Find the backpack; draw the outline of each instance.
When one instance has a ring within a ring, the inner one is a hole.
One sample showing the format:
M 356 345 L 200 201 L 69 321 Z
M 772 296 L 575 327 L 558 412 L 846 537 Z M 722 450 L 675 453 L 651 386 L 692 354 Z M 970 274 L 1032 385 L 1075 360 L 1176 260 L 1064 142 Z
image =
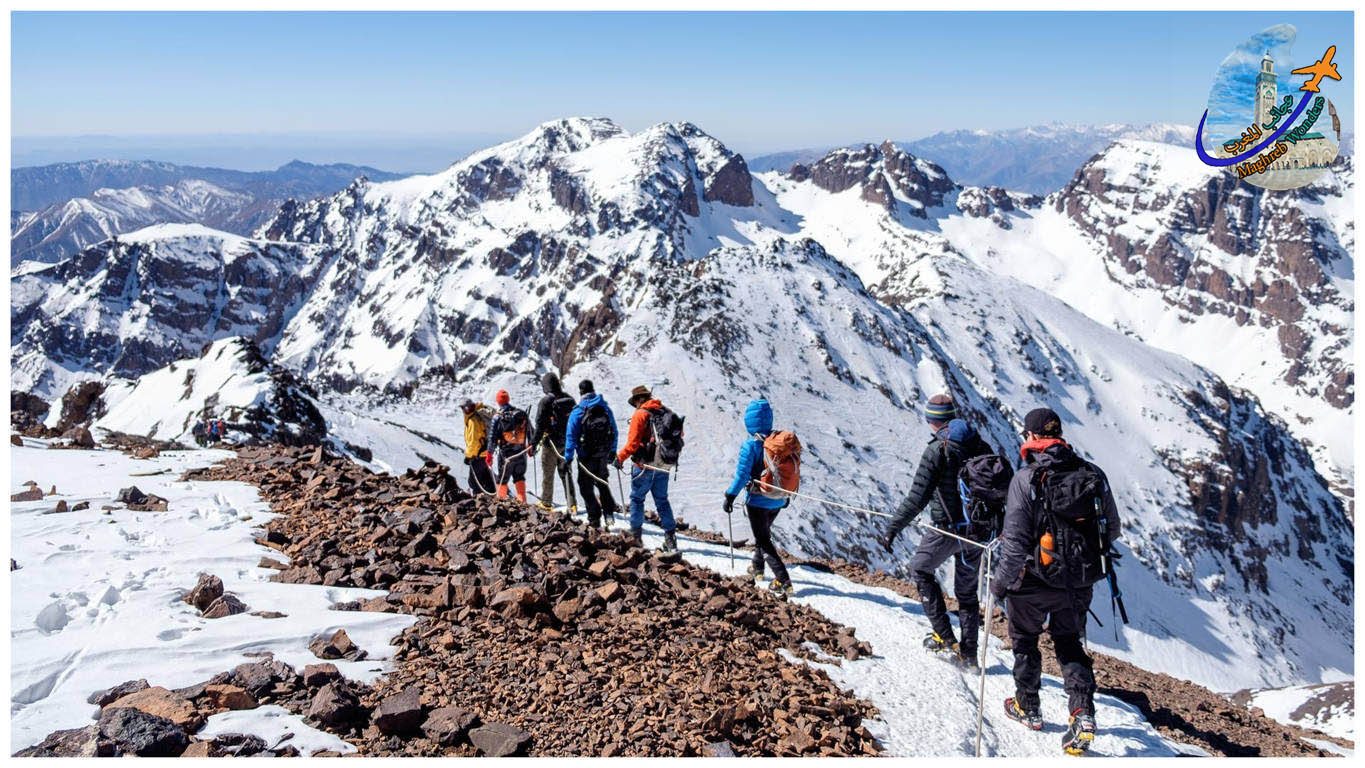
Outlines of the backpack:
M 569 417 L 576 405 L 572 397 L 562 392 L 550 403 L 549 426 L 548 432 L 552 439 L 560 443 L 564 442 Z
M 683 436 L 683 426 L 684 418 L 661 406 L 656 409 L 647 409 L 651 437 L 645 451 L 652 456 L 651 463 L 664 468 L 670 468 L 677 464 L 684 443 Z
M 766 497 L 776 499 L 788 499 L 799 489 L 800 479 L 800 455 L 803 447 L 795 434 L 788 431 L 776 431 L 762 441 L 761 464 L 755 466 L 757 471 L 761 466 L 761 472 L 751 486 L 751 492 Z
M 526 443 L 527 425 L 527 416 L 525 412 L 514 407 L 510 407 L 500 415 L 498 425 L 502 432 L 502 440 L 504 445 L 522 445 Z
M 611 452 L 611 440 L 614 426 L 605 406 L 599 402 L 587 409 L 582 417 L 581 426 L 581 434 L 579 440 L 580 450 L 583 455 L 593 458 L 598 458 Z
M 1073 464 L 1059 468 L 1053 467 L 1035 474 L 1033 480 L 1034 499 L 1040 501 L 1043 512 L 1038 530 L 1039 542 L 1034 554 L 1033 566 L 1040 579 L 1050 586 L 1061 589 L 1072 589 L 1090 586 L 1104 578 L 1102 559 L 1105 550 L 1098 521 L 1105 487 L 1103 478 L 1093 465 L 1078 459 Z M 1051 539 L 1051 548 L 1044 546 L 1049 535 Z
M 982 454 L 967 460 L 959 471 L 957 479 L 964 517 L 969 529 L 970 537 L 980 541 L 986 541 L 995 537 L 1002 528 L 1005 504 L 1011 479 L 1014 473 L 1009 463 L 1002 457 L 996 454 Z

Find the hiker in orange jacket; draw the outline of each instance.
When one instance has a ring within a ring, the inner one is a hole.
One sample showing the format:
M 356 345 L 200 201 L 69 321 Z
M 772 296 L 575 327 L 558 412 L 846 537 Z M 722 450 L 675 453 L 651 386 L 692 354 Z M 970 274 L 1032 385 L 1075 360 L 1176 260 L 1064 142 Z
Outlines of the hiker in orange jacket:
M 614 464 L 619 471 L 626 460 L 632 460 L 629 512 L 631 536 L 637 544 L 641 542 L 644 517 L 644 496 L 652 494 L 665 536 L 663 550 L 676 550 L 675 529 L 676 525 L 668 495 L 669 470 L 677 458 L 677 453 L 681 448 L 681 419 L 662 405 L 645 386 L 637 386 L 632 391 L 628 403 L 636 409 L 631 419 L 625 445 L 618 454 Z

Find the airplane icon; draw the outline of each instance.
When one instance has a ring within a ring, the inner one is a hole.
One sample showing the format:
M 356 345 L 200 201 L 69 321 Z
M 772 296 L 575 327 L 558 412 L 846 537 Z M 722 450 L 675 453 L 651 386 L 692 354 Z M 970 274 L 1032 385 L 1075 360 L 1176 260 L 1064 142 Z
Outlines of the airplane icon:
M 1301 87 L 1301 91 L 1319 92 L 1319 84 L 1323 77 L 1327 77 L 1331 79 L 1340 81 L 1341 77 L 1332 61 L 1336 51 L 1336 46 L 1332 45 L 1326 50 L 1324 57 L 1310 66 L 1292 70 L 1291 74 L 1311 75 L 1310 79 Z

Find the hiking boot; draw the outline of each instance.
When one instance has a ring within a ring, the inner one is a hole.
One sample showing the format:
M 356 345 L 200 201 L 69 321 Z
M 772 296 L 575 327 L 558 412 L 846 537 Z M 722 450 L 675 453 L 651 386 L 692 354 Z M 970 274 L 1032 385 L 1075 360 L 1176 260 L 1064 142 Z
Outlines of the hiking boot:
M 674 531 L 667 531 L 664 535 L 664 540 L 661 549 L 666 552 L 672 552 L 677 551 L 677 543 Z
M 958 655 L 958 663 L 965 669 L 970 672 L 980 672 L 980 667 L 977 658 L 977 654 L 975 650 L 970 651 L 964 648 L 959 648 Z
M 746 571 L 746 578 L 751 581 L 758 583 L 764 579 L 765 574 L 763 569 L 750 565 Z
M 941 637 L 937 632 L 932 632 L 924 638 L 923 644 L 926 650 L 937 653 L 949 653 L 953 655 L 959 655 L 959 645 L 951 636 L 948 638 Z
M 642 546 L 642 528 L 631 528 L 628 538 L 631 543 L 637 546 Z
M 792 592 L 792 584 L 788 581 L 782 581 L 778 579 L 774 579 L 769 586 L 769 590 L 777 597 L 783 600 L 787 600 L 790 596 Z
M 1072 713 L 1067 730 L 1063 737 L 1062 745 L 1065 752 L 1074 755 L 1080 755 L 1087 751 L 1093 742 L 1096 728 L 1093 714 L 1083 709 L 1079 709 Z
M 612 526 L 615 516 L 614 512 L 604 511 L 602 514 L 602 519 L 603 527 L 609 530 Z
M 542 501 L 538 501 L 536 505 L 539 508 L 546 511 L 553 511 L 554 508 L 550 505 L 547 504 Z
M 601 530 L 601 519 L 597 518 L 589 517 L 587 521 L 587 526 L 595 530 Z
M 1041 731 L 1044 724 L 1040 714 L 1036 708 L 1031 711 L 1023 709 L 1015 698 L 1011 697 L 1006 699 L 1004 703 L 1005 713 L 1009 718 L 1019 722 L 1032 730 Z

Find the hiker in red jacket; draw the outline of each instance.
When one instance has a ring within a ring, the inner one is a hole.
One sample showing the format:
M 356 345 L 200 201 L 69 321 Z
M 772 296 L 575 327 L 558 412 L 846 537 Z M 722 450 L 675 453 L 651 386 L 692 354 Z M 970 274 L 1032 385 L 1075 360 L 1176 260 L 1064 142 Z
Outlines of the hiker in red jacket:
M 675 521 L 668 497 L 669 471 L 675 464 L 682 446 L 682 419 L 662 405 L 645 386 L 638 386 L 633 389 L 628 402 L 635 409 L 628 431 L 626 444 L 618 454 L 614 464 L 619 471 L 627 460 L 632 461 L 629 513 L 631 536 L 638 545 L 642 539 L 645 496 L 652 494 L 664 533 L 663 550 L 676 550 Z

